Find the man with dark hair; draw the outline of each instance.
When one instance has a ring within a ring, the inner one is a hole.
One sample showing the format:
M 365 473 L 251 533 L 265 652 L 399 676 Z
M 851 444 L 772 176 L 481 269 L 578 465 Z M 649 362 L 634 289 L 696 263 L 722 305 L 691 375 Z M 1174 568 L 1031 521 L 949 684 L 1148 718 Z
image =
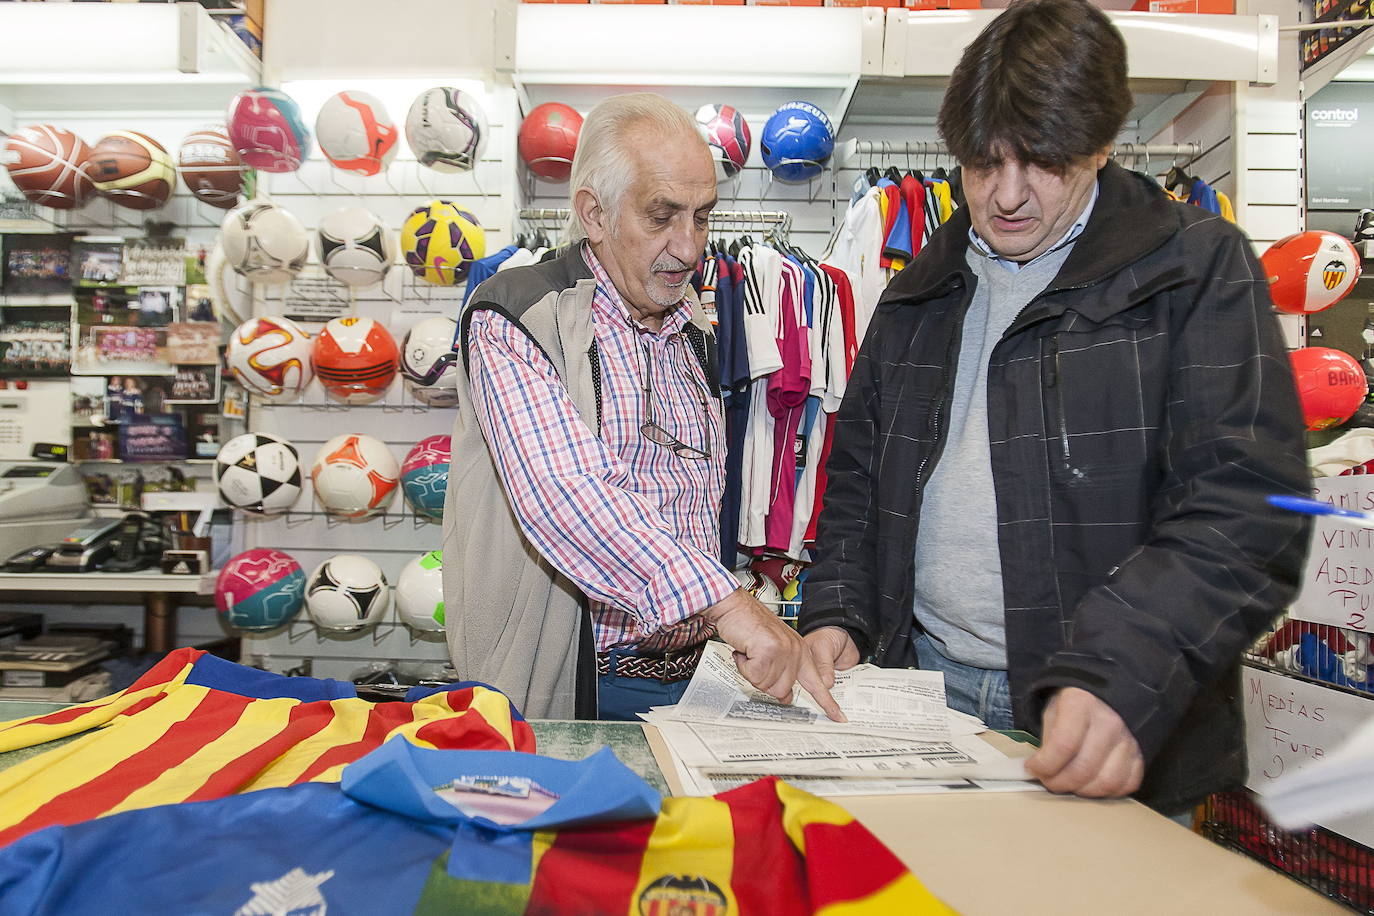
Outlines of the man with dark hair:
M 1308 483 L 1296 393 L 1262 272 L 1243 234 L 1217 216 L 1169 200 L 1152 181 L 1109 162 L 1110 147 L 1131 107 L 1122 38 L 1102 13 L 1083 0 L 1022 0 L 993 21 L 967 49 L 951 79 L 938 124 L 963 169 L 966 204 L 888 287 L 856 363 L 838 419 L 814 566 L 805 593 L 800 625 L 825 677 L 862 659 L 944 671 L 949 702 L 999 728 L 1025 728 L 1044 737 L 1027 768 L 1051 790 L 1101 798 L 1131 794 L 1171 815 L 1244 778 L 1238 657 L 1294 595 L 1309 529 L 1302 518 L 1267 509 L 1265 495 L 1304 492 Z

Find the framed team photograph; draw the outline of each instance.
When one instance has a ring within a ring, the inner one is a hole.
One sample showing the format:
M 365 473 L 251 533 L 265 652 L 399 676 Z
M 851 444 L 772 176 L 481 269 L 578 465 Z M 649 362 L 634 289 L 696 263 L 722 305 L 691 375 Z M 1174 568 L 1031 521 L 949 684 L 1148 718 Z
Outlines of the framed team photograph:
M 118 238 L 103 238 L 83 237 L 75 240 L 72 249 L 72 257 L 75 273 L 74 284 L 82 287 L 115 285 L 119 282 L 122 271 L 123 253 L 123 240 Z
M 171 379 L 171 393 L 166 402 L 170 404 L 218 404 L 220 397 L 220 374 L 218 365 L 178 365 Z
M 79 327 L 71 370 L 73 374 L 94 375 L 170 375 L 175 372 L 168 356 L 166 328 L 123 326 Z
M 220 329 L 218 323 L 178 322 L 167 326 L 167 343 L 169 358 L 175 365 L 219 365 L 219 351 Z
M 70 293 L 73 281 L 71 266 L 71 250 L 74 237 L 70 234 L 8 234 L 3 237 L 3 278 L 0 285 L 6 295 L 49 295 Z

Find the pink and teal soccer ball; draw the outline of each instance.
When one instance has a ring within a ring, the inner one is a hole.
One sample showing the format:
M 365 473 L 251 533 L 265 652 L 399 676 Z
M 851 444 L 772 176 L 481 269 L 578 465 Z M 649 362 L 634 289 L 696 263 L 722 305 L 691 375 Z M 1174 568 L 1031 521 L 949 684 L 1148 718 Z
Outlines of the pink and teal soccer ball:
M 257 548 L 240 553 L 225 564 L 216 581 L 215 596 L 216 607 L 228 627 L 239 630 L 258 631 L 274 629 L 288 622 L 296 616 L 304 603 L 305 577 L 302 567 L 289 555 L 282 551 L 268 548 Z
M 296 171 L 309 154 L 312 137 L 302 118 L 298 104 L 287 94 L 277 89 L 257 88 L 239 92 L 231 102 L 228 111 L 227 128 L 230 141 L 248 166 L 273 173 Z
M 451 456 L 451 437 L 447 435 L 434 435 L 419 441 L 408 453 L 401 467 L 403 493 L 407 501 L 418 515 L 437 521 L 441 521 L 447 485 Z

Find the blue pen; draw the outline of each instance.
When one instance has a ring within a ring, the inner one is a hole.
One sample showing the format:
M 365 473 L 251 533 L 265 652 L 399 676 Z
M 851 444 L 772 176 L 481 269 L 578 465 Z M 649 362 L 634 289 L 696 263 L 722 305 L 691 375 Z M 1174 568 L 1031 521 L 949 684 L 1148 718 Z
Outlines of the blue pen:
M 1361 527 L 1374 528 L 1374 516 L 1353 510 L 1340 508 L 1330 504 L 1311 499 L 1285 495 L 1271 495 L 1266 498 L 1270 504 L 1282 509 L 1317 516 L 1332 516 L 1343 522 Z

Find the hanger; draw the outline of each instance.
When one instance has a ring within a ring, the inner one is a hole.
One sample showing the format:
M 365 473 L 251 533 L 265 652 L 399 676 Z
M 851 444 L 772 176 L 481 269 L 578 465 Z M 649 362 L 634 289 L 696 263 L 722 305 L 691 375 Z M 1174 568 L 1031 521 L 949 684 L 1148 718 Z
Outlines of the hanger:
M 1190 189 L 1192 185 L 1197 179 L 1188 175 L 1176 164 L 1170 167 L 1165 179 L 1165 188 L 1171 191 L 1179 187 Z
M 886 170 L 883 177 L 884 177 L 896 184 L 900 185 L 902 177 L 900 172 L 896 166 L 889 166 Z
M 865 177 L 870 188 L 876 186 L 882 176 L 879 170 L 876 166 L 870 166 L 865 173 Z
M 522 232 L 517 235 L 515 242 L 517 247 L 526 249 L 530 248 L 527 235 Z
M 535 234 L 534 241 L 537 248 L 548 248 L 552 246 L 547 235 L 543 229 L 538 229 Z

